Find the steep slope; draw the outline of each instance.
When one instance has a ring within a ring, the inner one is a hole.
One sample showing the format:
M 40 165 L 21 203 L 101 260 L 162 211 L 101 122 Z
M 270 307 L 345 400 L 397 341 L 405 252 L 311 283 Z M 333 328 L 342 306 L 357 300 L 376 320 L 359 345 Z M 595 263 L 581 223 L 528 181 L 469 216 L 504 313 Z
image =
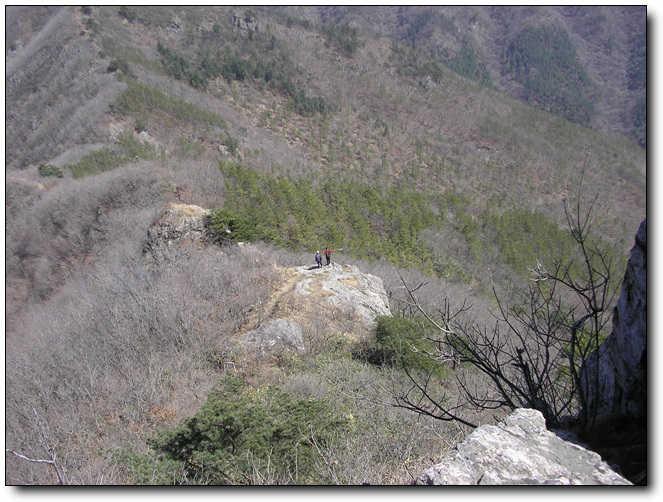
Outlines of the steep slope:
M 646 215 L 646 153 L 632 142 L 573 125 L 464 78 L 411 49 L 370 33 L 336 32 L 258 9 L 150 7 L 48 8 L 7 8 L 6 135 L 7 237 L 11 305 L 48 298 L 95 245 L 105 243 L 102 208 L 113 206 L 114 189 L 102 198 L 101 208 L 94 207 L 67 221 L 65 205 L 97 184 L 95 174 L 134 164 L 130 180 L 117 181 L 131 194 L 148 193 L 141 210 L 175 200 L 209 208 L 221 207 L 229 195 L 230 176 L 219 171 L 219 164 L 240 163 L 247 172 L 261 173 L 264 181 L 281 176 L 302 192 L 284 191 L 278 195 L 294 208 L 293 196 L 306 195 L 330 177 L 359 187 L 354 196 L 382 196 L 405 201 L 399 209 L 411 213 L 380 215 L 375 201 L 358 203 L 325 190 L 317 207 L 326 208 L 333 194 L 335 204 L 324 217 L 344 223 L 334 234 L 341 241 L 349 231 L 361 236 L 366 247 L 375 243 L 364 235 L 385 236 L 424 251 L 399 263 L 421 262 L 429 269 L 490 290 L 486 266 L 505 284 L 515 280 L 514 266 L 528 267 L 532 254 L 504 258 L 508 232 L 496 238 L 495 218 L 527 230 L 527 214 L 544 215 L 547 225 L 535 224 L 547 233 L 566 226 L 563 205 L 581 191 L 587 203 L 598 193 L 593 209 L 595 232 L 615 251 L 617 261 L 626 259 L 633 230 Z M 287 245 L 315 246 L 312 228 L 297 228 L 307 215 L 282 213 L 284 234 L 299 232 Z M 425 220 L 443 222 L 408 236 L 411 225 Z M 423 209 L 407 193 L 424 192 L 429 205 Z M 396 241 L 390 260 L 411 251 Z M 133 177 L 138 172 L 151 173 L 144 187 Z M 354 256 L 378 257 L 355 245 Z M 305 8 L 297 12 L 300 20 L 319 11 Z M 80 231 L 83 236 L 74 246 L 68 239 Z M 36 207 L 45 207 L 48 214 L 35 214 Z M 360 205 L 357 215 L 345 208 Z M 60 173 L 65 179 L 40 174 Z
M 580 439 L 571 431 L 548 431 L 542 415 L 536 410 L 517 409 L 499 426 L 480 426 L 440 462 L 417 478 L 415 484 L 597 484 L 647 484 L 647 396 L 646 355 L 647 351 L 646 300 L 646 220 L 639 227 L 624 279 L 619 304 L 615 307 L 612 333 L 587 360 L 588 372 L 583 374 L 583 384 L 588 390 L 589 407 L 596 412 L 596 426 L 590 434 L 581 434 Z M 603 459 L 596 453 L 587 451 L 586 447 L 600 453 Z M 617 466 L 619 474 L 610 466 Z
M 646 36 L 646 6 L 466 6 L 358 7 L 334 6 L 309 8 L 273 7 L 274 11 L 286 16 L 305 19 L 310 22 L 372 31 L 415 47 L 441 61 L 465 72 L 472 78 L 484 79 L 515 98 L 526 99 L 523 86 L 504 70 L 505 52 L 518 33 L 526 27 L 556 26 L 568 33 L 581 66 L 585 68 L 592 83 L 591 99 L 596 109 L 596 115 L 592 121 L 592 127 L 636 140 L 646 141 L 646 125 L 633 123 L 641 103 L 646 97 L 646 46 L 641 45 Z
M 99 47 L 94 38 L 79 34 L 82 28 L 80 12 L 62 6 L 56 9 L 8 7 L 6 22 L 8 26 L 35 26 L 30 22 L 37 14 L 44 16 L 46 22 L 37 33 L 16 33 L 10 29 L 7 33 L 17 48 L 9 53 L 6 62 L 6 130 L 7 148 L 6 163 L 8 168 L 35 165 L 48 161 L 67 151 L 85 152 L 111 140 L 106 129 L 108 107 L 122 90 L 122 85 L 105 71 L 107 64 L 97 58 Z
M 331 227 L 330 238 L 354 242 L 343 258 L 382 279 L 390 297 L 402 287 L 396 267 L 407 263 L 414 283 L 422 283 L 431 309 L 438 294 L 481 304 L 493 281 L 499 291 L 516 291 L 535 257 L 529 243 L 554 251 L 565 226 L 562 202 L 575 196 L 584 167 L 583 192 L 589 202 L 596 193 L 594 230 L 619 261 L 626 256 L 634 229 L 646 215 L 646 153 L 636 143 L 575 125 L 459 75 L 419 52 L 383 36 L 337 30 L 304 21 L 309 8 L 302 8 L 289 20 L 262 8 L 139 6 L 71 7 L 9 6 L 6 10 L 6 245 L 7 435 L 8 483 L 26 484 L 71 483 L 130 483 L 132 478 L 122 469 L 126 446 L 144 454 L 151 433 L 190 417 L 224 375 L 224 364 L 237 358 L 236 336 L 252 332 L 264 317 L 264 305 L 292 327 L 289 274 L 313 275 L 320 271 L 298 270 L 318 245 L 336 245 L 316 233 L 315 225 Z M 259 364 L 247 365 L 247 381 L 284 386 L 292 395 L 326 399 L 355 432 L 342 438 L 342 468 L 325 456 L 317 458 L 332 480 L 383 482 L 409 480 L 465 431 L 381 407 L 390 374 L 354 360 L 348 336 L 303 355 L 298 352 L 265 374 Z M 149 256 L 150 237 L 199 236 L 202 227 L 157 235 L 164 214 L 180 223 L 192 208 L 228 209 L 245 222 L 277 222 L 256 250 L 177 243 Z M 320 282 L 317 298 L 336 315 L 301 330 L 331 326 L 334 335 L 366 329 L 352 315 L 333 309 Z M 352 398 L 358 389 L 370 395 L 371 404 Z M 336 265 L 329 270 L 357 285 Z M 47 461 L 35 465 L 22 457 Z M 280 204 L 258 206 L 265 199 Z
M 277 18 L 256 16 L 253 36 L 233 22 L 233 8 L 139 10 L 132 20 L 118 15 L 118 8 L 95 8 L 90 16 L 64 7 L 42 31 L 25 45 L 8 54 L 7 115 L 7 166 L 13 170 L 50 164 L 60 167 L 81 161 L 90 150 L 121 147 L 125 159 L 135 159 L 137 148 L 117 132 L 145 129 L 155 146 L 153 152 L 138 151 L 139 158 L 157 155 L 193 161 L 215 162 L 222 153 L 239 155 L 245 166 L 268 173 L 323 180 L 328 175 L 368 183 L 460 194 L 474 201 L 478 211 L 489 205 L 542 211 L 563 222 L 562 199 L 578 185 L 578 172 L 586 162 L 585 184 L 604 194 L 597 203 L 601 234 L 627 248 L 627 228 L 633 227 L 644 218 L 646 174 L 644 153 L 633 144 L 589 131 L 523 105 L 499 93 L 470 82 L 443 67 L 432 70 L 424 56 L 379 38 L 357 36 L 357 46 L 351 54 L 342 53 L 332 35 L 321 35 L 317 29 L 284 23 Z M 209 77 L 204 88 L 188 85 L 186 79 L 174 80 L 158 44 L 167 49 L 173 61 L 186 61 L 191 75 L 202 75 L 205 55 L 216 54 L 230 65 L 241 62 L 249 68 L 265 65 L 283 73 L 283 88 L 262 77 Z M 116 79 L 108 70 L 112 62 L 127 62 L 129 75 Z M 297 111 L 297 104 L 323 103 L 325 113 Z M 212 205 L 205 190 L 188 183 L 206 207 Z M 202 109 L 214 116 L 201 116 Z

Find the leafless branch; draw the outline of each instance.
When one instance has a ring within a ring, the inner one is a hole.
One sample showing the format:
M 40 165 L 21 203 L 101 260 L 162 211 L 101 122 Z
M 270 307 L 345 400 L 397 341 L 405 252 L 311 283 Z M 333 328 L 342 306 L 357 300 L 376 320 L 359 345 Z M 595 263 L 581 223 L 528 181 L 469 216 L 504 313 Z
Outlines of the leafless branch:
M 64 478 L 55 460 L 53 459 L 49 460 L 43 459 L 33 459 L 26 456 L 20 454 L 10 449 L 6 449 L 6 452 L 14 455 L 19 458 L 29 462 L 38 463 L 44 463 L 52 466 L 54 469 L 58 478 L 59 484 L 62 485 L 67 484 L 64 482 Z

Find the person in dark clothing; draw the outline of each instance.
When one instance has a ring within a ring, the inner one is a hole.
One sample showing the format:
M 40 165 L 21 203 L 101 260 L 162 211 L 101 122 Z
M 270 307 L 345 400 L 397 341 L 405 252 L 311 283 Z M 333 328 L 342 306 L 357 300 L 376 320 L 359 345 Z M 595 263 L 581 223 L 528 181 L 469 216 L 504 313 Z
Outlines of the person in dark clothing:
M 326 264 L 329 265 L 330 265 L 331 259 L 331 253 L 335 250 L 330 250 L 327 248 L 325 248 L 324 255 L 326 259 Z
M 318 266 L 318 268 L 322 267 L 322 256 L 319 251 L 317 251 L 315 257 L 316 262 Z

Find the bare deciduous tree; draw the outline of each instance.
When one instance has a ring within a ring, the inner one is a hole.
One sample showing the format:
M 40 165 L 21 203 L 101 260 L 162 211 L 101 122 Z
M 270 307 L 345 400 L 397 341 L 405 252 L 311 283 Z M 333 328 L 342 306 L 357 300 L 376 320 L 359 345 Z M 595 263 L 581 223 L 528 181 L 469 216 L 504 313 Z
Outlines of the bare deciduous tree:
M 456 361 L 469 364 L 486 379 L 483 389 L 458 380 L 466 403 L 451 407 L 445 398 L 435 397 L 430 376 L 414 375 L 405 368 L 412 383 L 411 390 L 395 396 L 400 406 L 443 420 L 455 420 L 466 425 L 473 425 L 456 414 L 459 407 L 466 404 L 481 410 L 515 409 L 521 406 L 541 411 L 550 427 L 557 425 L 567 416 L 586 429 L 592 428 L 593 419 L 587 405 L 587 384 L 596 385 L 598 374 L 589 375 L 585 361 L 598 346 L 610 320 L 609 309 L 614 303 L 617 287 L 612 283 L 610 254 L 591 235 L 591 218 L 596 197 L 585 211 L 581 203 L 582 177 L 576 204 L 572 208 L 565 202 L 565 211 L 569 231 L 577 246 L 577 256 L 564 264 L 559 260 L 549 270 L 540 263 L 530 270 L 533 275 L 527 304 L 510 306 L 493 290 L 497 306 L 492 325 L 483 325 L 467 320 L 468 307 L 451 310 L 449 298 L 444 298 L 434 314 L 423 307 L 416 294 L 421 285 L 414 286 L 400 277 L 407 297 L 400 300 L 421 314 L 435 327 L 435 333 L 426 337 L 435 343 L 436 351 L 427 355 L 441 363 Z

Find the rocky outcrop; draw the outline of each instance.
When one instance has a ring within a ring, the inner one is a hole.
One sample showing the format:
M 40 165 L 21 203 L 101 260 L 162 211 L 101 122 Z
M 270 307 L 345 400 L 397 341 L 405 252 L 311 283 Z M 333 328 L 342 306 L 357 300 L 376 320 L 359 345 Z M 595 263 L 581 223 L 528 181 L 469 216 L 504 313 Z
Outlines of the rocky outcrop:
M 166 210 L 152 226 L 148 229 L 147 236 L 143 249 L 144 253 L 155 259 L 159 259 L 162 249 L 171 246 L 175 241 L 202 245 L 209 238 L 209 232 L 207 228 L 205 218 L 209 210 L 193 205 L 170 203 Z
M 285 350 L 301 352 L 305 351 L 305 347 L 303 332 L 299 323 L 280 319 L 275 319 L 261 325 L 257 328 L 249 331 L 241 337 L 241 340 L 250 346 L 258 348 L 262 355 L 278 351 L 281 352 Z
M 416 484 L 632 484 L 614 471 L 599 455 L 570 440 L 571 436 L 546 430 L 544 419 L 540 412 L 529 409 L 517 409 L 499 426 L 481 426 L 456 447 L 453 452 L 418 478 Z M 603 426 L 626 428 L 629 420 L 646 417 L 647 366 L 646 362 L 647 306 L 646 219 L 638 231 L 624 278 L 621 295 L 614 310 L 612 333 L 601 346 L 598 352 L 598 388 L 583 382 L 588 394 L 588 407 L 598 413 L 594 434 L 616 434 L 615 430 Z M 587 374 L 595 374 L 597 356 L 595 352 L 587 361 Z M 599 443 L 609 443 L 605 438 L 599 438 Z M 643 445 L 629 444 L 630 449 L 639 447 Z
M 231 22 L 234 28 L 235 32 L 241 35 L 246 34 L 250 32 L 259 32 L 259 26 L 254 16 L 250 11 L 247 11 L 242 14 L 238 13 L 235 13 L 232 18 Z
M 343 312 L 357 317 L 367 327 L 371 326 L 377 315 L 391 315 L 386 293 L 382 280 L 378 277 L 362 273 L 357 267 L 350 265 L 341 265 L 335 263 L 321 268 L 299 267 L 293 270 L 296 274 L 300 274 L 304 277 L 296 283 L 295 290 L 299 295 L 315 297 L 315 293 L 318 289 L 328 304 L 333 305 L 332 310 L 339 309 Z
M 414 483 L 422 485 L 631 485 L 629 481 L 616 472 L 597 454 L 573 442 L 564 440 L 555 433 L 547 430 L 543 415 L 538 411 L 531 409 L 517 409 L 497 426 L 486 425 L 480 426 L 439 463 L 423 473 Z
M 614 310 L 612 333 L 599 348 L 598 389 L 586 383 L 589 397 L 588 401 L 590 409 L 596 408 L 598 414 L 613 413 L 645 418 L 647 409 L 647 251 L 646 219 L 639 228 L 624 277 L 621 295 Z M 596 352 L 587 361 L 588 369 L 587 374 L 593 375 L 596 367 Z
M 355 266 L 334 263 L 322 268 L 305 266 L 282 269 L 281 285 L 261 311 L 255 315 L 256 319 L 238 339 L 246 348 L 260 351 L 262 356 L 287 350 L 303 351 L 321 347 L 334 336 L 343 336 L 355 339 L 366 333 L 373 325 L 376 315 L 391 315 L 387 297 L 382 281 L 379 277 L 363 273 Z
M 278 286 L 266 304 L 255 306 L 244 329 L 235 336 L 236 342 L 253 355 L 268 356 L 286 351 L 303 351 L 318 348 L 337 335 L 356 339 L 369 331 L 377 315 L 391 315 L 387 296 L 381 278 L 363 273 L 355 266 L 333 263 L 327 267 L 302 266 L 276 270 L 281 276 Z M 203 246 L 214 241 L 205 219 L 210 211 L 194 205 L 171 203 L 150 228 L 144 246 L 144 252 L 148 260 L 157 261 L 163 259 L 164 251 L 175 243 Z M 239 250 L 249 254 L 256 248 L 250 244 L 238 243 Z

